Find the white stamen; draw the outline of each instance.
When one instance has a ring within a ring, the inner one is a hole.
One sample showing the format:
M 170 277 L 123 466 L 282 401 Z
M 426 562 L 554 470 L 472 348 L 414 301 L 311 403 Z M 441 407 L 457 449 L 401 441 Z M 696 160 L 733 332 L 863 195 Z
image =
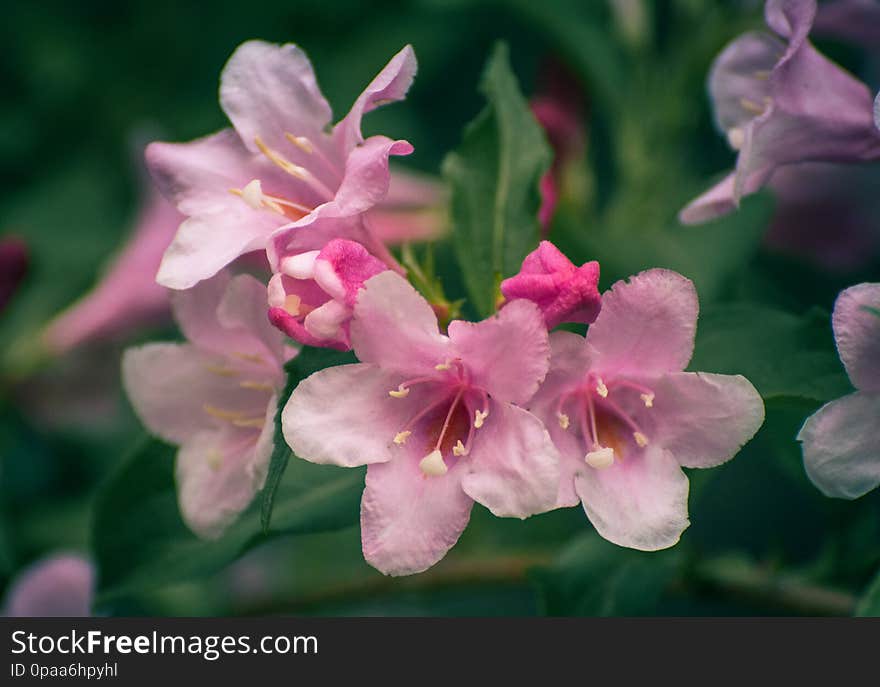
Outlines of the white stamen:
M 407 429 L 396 434 L 393 441 L 397 445 L 401 445 L 405 444 L 406 440 L 413 433 Z
M 468 454 L 467 450 L 460 439 L 459 439 L 452 449 L 455 456 L 463 456 Z
M 570 425 L 570 419 L 568 415 L 564 413 L 557 413 L 557 416 L 559 424 L 562 429 L 568 429 Z
M 653 402 L 655 397 L 653 393 L 644 393 L 639 396 L 644 403 L 645 407 L 649 408 L 653 408 Z
M 262 191 L 260 179 L 253 179 L 241 190 L 241 197 L 248 206 L 254 209 L 261 209 L 263 206 L 264 195 Z
M 475 410 L 474 428 L 478 429 L 482 427 L 486 418 L 487 418 L 489 414 L 488 410 L 484 412 L 485 411 Z
M 594 450 L 589 452 L 585 456 L 585 461 L 587 465 L 597 469 L 604 469 L 609 467 L 614 464 L 615 456 L 613 449 L 609 447 L 599 447 Z
M 397 390 L 391 390 L 388 392 L 390 397 L 397 398 L 405 398 L 410 393 L 410 389 L 402 384 L 400 384 Z
M 281 154 L 265 145 L 260 137 L 255 137 L 254 143 L 268 159 L 287 173 L 301 180 L 306 181 L 312 177 L 305 168 L 295 164 L 288 160 Z
M 727 131 L 727 136 L 729 144 L 733 150 L 740 150 L 745 142 L 745 133 L 740 127 L 734 127 Z
M 642 433 L 637 431 L 632 434 L 638 446 L 644 448 L 648 443 L 648 438 Z
M 316 259 L 320 251 L 314 250 L 283 258 L 280 264 L 280 269 L 283 274 L 296 279 L 312 279 L 314 275 Z
M 441 453 L 439 449 L 435 449 L 420 461 L 419 466 L 422 472 L 427 476 L 441 476 L 445 474 L 448 469 L 444 461 Z
M 606 398 L 608 395 L 608 389 L 607 387 L 601 378 L 597 379 L 596 391 L 602 398 Z
M 742 108 L 748 112 L 757 116 L 763 115 L 765 109 L 762 105 L 745 97 L 739 99 L 739 103 Z M 766 98 L 765 103 L 766 105 Z
M 288 132 L 289 133 L 285 133 L 285 138 L 306 153 L 310 154 L 315 151 L 311 142 L 307 137 L 301 136 L 296 136 Z

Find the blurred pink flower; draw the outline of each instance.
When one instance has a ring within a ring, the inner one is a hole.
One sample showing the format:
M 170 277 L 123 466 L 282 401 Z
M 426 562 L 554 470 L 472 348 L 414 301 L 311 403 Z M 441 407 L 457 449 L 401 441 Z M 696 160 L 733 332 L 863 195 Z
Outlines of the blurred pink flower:
M 589 324 L 595 320 L 601 306 L 601 298 L 597 288 L 599 277 L 599 263 L 593 260 L 577 268 L 554 244 L 543 240 L 537 248 L 526 257 L 518 274 L 502 281 L 500 286 L 502 293 L 508 301 L 523 299 L 533 301 L 541 311 L 547 328 L 551 329 L 564 322 Z
M 428 241 L 440 238 L 447 231 L 447 222 L 444 205 L 446 198 L 445 189 L 440 182 L 431 176 L 397 168 L 392 168 L 389 188 L 386 197 L 365 215 L 373 237 L 386 244 L 397 244 L 416 241 Z
M 411 144 L 381 136 L 362 137 L 361 116 L 383 104 L 404 98 L 415 74 L 417 61 L 410 45 L 395 55 L 355 102 L 347 116 L 326 133 L 331 121 L 331 109 L 318 87 L 313 69 L 305 53 L 293 44 L 277 45 L 251 40 L 241 45 L 230 58 L 221 75 L 220 102 L 234 128 L 185 144 L 152 143 L 147 150 L 148 166 L 166 195 L 186 217 L 165 255 L 158 273 L 158 282 L 173 289 L 185 289 L 216 273 L 241 254 L 266 248 L 271 236 L 284 226 L 287 234 L 306 232 L 317 219 L 329 220 L 358 216 L 384 199 L 390 185 L 389 156 L 410 154 Z M 358 234 L 339 236 L 359 240 L 377 256 L 394 261 L 364 226 L 348 223 Z
M 163 254 L 171 241 L 182 218 L 175 208 L 151 185 L 147 199 L 136 220 L 133 233 L 94 288 L 50 322 L 43 335 L 44 342 L 53 353 L 63 353 L 83 344 L 122 338 L 138 329 L 167 322 L 170 314 L 168 290 L 156 283 L 155 277 Z
M 320 250 L 307 251 L 281 259 L 280 271 L 273 276 L 268 285 L 269 318 L 274 325 L 293 339 L 305 345 L 336 348 L 342 350 L 350 349 L 349 326 L 358 292 L 368 278 L 388 269 L 384 263 L 371 255 L 361 244 L 343 239 L 333 239 Z
M 273 449 L 274 421 L 278 395 L 286 380 L 282 365 L 293 353 L 285 347 L 283 334 L 271 326 L 265 315 L 265 286 L 249 275 L 230 276 L 225 271 L 189 290 L 174 294 L 172 301 L 175 317 L 188 343 L 154 343 L 126 350 L 122 363 L 124 387 L 135 411 L 149 431 L 165 441 L 180 446 L 176 467 L 181 512 L 186 523 L 198 536 L 217 539 L 247 506 L 265 481 L 269 458 Z
M 812 482 L 827 496 L 852 499 L 863 495 L 880 485 L 880 443 L 876 426 L 880 418 L 880 283 L 863 283 L 844 290 L 835 303 L 832 322 L 837 348 L 855 392 L 826 404 L 807 420 L 797 437 L 802 443 L 805 469 Z
M 767 0 L 765 13 L 767 24 L 783 41 L 768 33 L 748 33 L 735 40 L 716 59 L 708 79 L 718 128 L 725 132 L 732 148 L 738 151 L 736 171 L 681 210 L 680 218 L 683 223 L 701 223 L 736 209 L 741 198 L 762 188 L 780 166 L 809 161 L 853 163 L 880 159 L 880 132 L 874 122 L 873 96 L 864 84 L 816 51 L 807 38 L 817 11 L 815 0 Z
M 0 313 L 4 310 L 26 275 L 29 261 L 27 246 L 22 239 L 12 236 L 0 238 Z
M 516 405 L 527 402 L 547 372 L 549 352 L 547 333 L 537 307 L 526 301 L 512 302 L 497 315 L 477 324 L 453 320 L 447 337 L 439 332 L 437 319 L 429 304 L 400 276 L 388 270 L 368 280 L 357 301 L 350 333 L 355 352 L 362 363 L 325 369 L 310 376 L 295 389 L 281 416 L 284 436 L 296 455 L 313 462 L 347 466 L 369 465 L 360 511 L 364 558 L 384 574 L 401 575 L 423 571 L 439 561 L 456 542 L 467 523 L 474 500 L 499 516 L 524 517 L 553 508 L 558 478 L 558 458 L 546 430 L 537 418 Z
M 584 337 L 563 331 L 551 334 L 552 358 L 546 381 L 527 407 L 544 422 L 561 454 L 561 477 L 557 506 L 573 506 L 580 502 L 599 534 L 617 545 L 653 551 L 674 545 L 689 524 L 687 503 L 689 484 L 682 467 L 703 468 L 716 466 L 730 459 L 763 423 L 764 411 L 762 400 L 750 382 L 741 376 L 683 372 L 692 355 L 698 312 L 697 294 L 691 282 L 675 272 L 654 268 L 614 285 L 603 297 L 601 312 Z
M 13 580 L 6 594 L 2 615 L 9 617 L 87 617 L 91 615 L 95 578 L 94 568 L 86 558 L 76 554 L 57 554 L 32 564 Z

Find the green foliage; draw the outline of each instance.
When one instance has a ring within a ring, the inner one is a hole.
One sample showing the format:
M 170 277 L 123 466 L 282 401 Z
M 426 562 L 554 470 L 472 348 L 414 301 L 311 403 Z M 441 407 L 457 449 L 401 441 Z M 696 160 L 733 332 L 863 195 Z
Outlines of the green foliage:
M 263 532 L 268 532 L 270 525 L 275 495 L 292 453 L 286 443 L 282 431 L 282 413 L 287 401 L 299 382 L 320 369 L 357 361 L 351 353 L 303 346 L 298 355 L 286 363 L 287 382 L 283 391 L 279 398 L 275 419 L 274 449 L 271 456 L 265 485 L 262 491 L 261 522 Z
M 538 209 L 540 205 L 539 180 L 550 165 L 550 152 L 542 130 L 534 118 L 510 68 L 506 44 L 498 44 L 488 63 L 479 87 L 489 104 L 465 130 L 464 138 L 458 150 L 448 155 L 443 166 L 444 174 L 452 189 L 451 207 L 454 229 L 454 240 L 458 258 L 473 306 L 481 316 L 487 316 L 495 310 L 497 289 L 500 280 L 517 272 L 525 256 L 537 245 L 539 238 Z
M 765 399 L 788 397 L 825 401 L 841 396 L 851 389 L 834 347 L 828 314 L 818 310 L 811 311 L 802 316 L 755 304 L 716 305 L 705 310 L 699 320 L 695 353 L 690 368 L 697 370 L 744 375 L 753 383 Z
M 155 440 L 147 440 L 124 461 L 120 468 L 102 487 L 95 504 L 92 547 L 100 570 L 98 604 L 166 585 L 195 578 L 218 570 L 270 536 L 311 533 L 341 529 L 357 522 L 359 498 L 363 487 L 363 470 L 343 470 L 296 461 L 287 471 L 286 480 L 275 493 L 273 527 L 266 536 L 261 532 L 259 504 L 255 504 L 216 541 L 201 540 L 188 530 L 179 514 L 174 476 L 174 448 Z
M 868 586 L 861 597 L 856 608 L 855 615 L 862 617 L 880 617 L 880 571 Z

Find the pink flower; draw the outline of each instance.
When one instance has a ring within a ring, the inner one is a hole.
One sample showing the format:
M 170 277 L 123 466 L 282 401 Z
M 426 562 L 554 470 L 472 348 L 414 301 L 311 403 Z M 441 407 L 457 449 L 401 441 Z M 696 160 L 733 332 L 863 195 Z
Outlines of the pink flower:
M 75 554 L 57 554 L 37 562 L 24 570 L 9 586 L 3 608 L 3 615 L 8 617 L 90 617 L 94 590 L 95 572 L 91 563 L 82 556 Z
M 717 125 L 726 134 L 732 148 L 738 151 L 736 170 L 681 211 L 680 218 L 683 223 L 699 223 L 727 213 L 737 207 L 742 197 L 757 191 L 765 185 L 779 167 L 808 161 L 853 163 L 880 159 L 880 133 L 875 125 L 872 102 L 873 97 L 867 86 L 819 53 L 807 39 L 817 10 L 815 0 L 768 0 L 765 7 L 766 22 L 777 36 L 759 32 L 748 33 L 735 40 L 719 55 L 712 67 L 709 84 Z
M 244 510 L 265 481 L 269 458 L 273 449 L 274 419 L 278 395 L 285 382 L 283 363 L 290 355 L 281 333 L 272 327 L 265 317 L 265 287 L 248 274 L 231 278 L 225 271 L 192 289 L 174 294 L 172 301 L 175 317 L 188 341 L 182 344 L 154 343 L 126 350 L 122 360 L 123 384 L 135 411 L 149 431 L 165 441 L 179 446 L 176 469 L 180 506 L 184 520 L 197 535 L 215 539 Z
M 389 268 L 384 263 L 373 256 L 359 243 L 343 239 L 333 239 L 320 250 L 307 251 L 281 259 L 280 271 L 273 276 L 268 285 L 269 318 L 274 325 L 293 339 L 306 345 L 329 347 L 345 350 L 350 349 L 349 325 L 358 292 L 369 278 Z
M 599 264 L 593 260 L 577 268 L 554 244 L 543 240 L 537 248 L 526 257 L 518 274 L 503 281 L 500 286 L 502 293 L 508 301 L 523 299 L 532 301 L 540 308 L 547 328 L 551 329 L 564 322 L 589 324 L 595 320 L 601 306 L 601 298 L 597 288 L 599 277 Z
M 844 290 L 838 297 L 834 307 L 832 322 L 837 348 L 855 392 L 826 404 L 807 420 L 797 436 L 802 445 L 806 471 L 813 483 L 827 496 L 852 499 L 859 497 L 880 485 L 880 443 L 876 426 L 880 418 L 880 283 L 863 283 Z
M 86 343 L 113 339 L 134 329 L 161 323 L 169 318 L 170 311 L 168 290 L 156 283 L 156 274 L 163 254 L 171 241 L 182 218 L 181 214 L 152 187 L 146 203 L 138 215 L 133 233 L 95 287 L 88 293 L 52 320 L 44 333 L 44 339 L 50 349 L 57 353 L 62 353 Z
M 320 91 L 310 62 L 301 48 L 291 44 L 278 46 L 256 40 L 243 43 L 231 57 L 221 75 L 220 102 L 234 128 L 185 144 L 152 143 L 147 150 L 148 165 L 163 191 L 187 217 L 164 256 L 157 278 L 162 285 L 183 290 L 212 275 L 243 253 L 266 248 L 270 237 L 282 227 L 297 233 L 306 231 L 318 219 L 346 218 L 364 213 L 385 198 L 389 185 L 388 156 L 410 154 L 411 144 L 382 136 L 362 137 L 361 116 L 383 104 L 404 98 L 415 74 L 416 60 L 410 45 L 396 54 L 356 101 L 347 116 L 326 133 L 331 120 L 330 108 Z M 357 239 L 381 256 L 382 245 L 367 233 Z
M 527 301 L 512 302 L 497 315 L 477 324 L 453 320 L 447 337 L 439 332 L 436 316 L 427 302 L 400 276 L 388 270 L 368 280 L 358 298 L 351 327 L 351 342 L 361 363 L 325 369 L 310 376 L 295 389 L 281 416 L 284 435 L 295 454 L 312 462 L 349 466 L 368 465 L 361 511 L 362 542 L 365 560 L 385 574 L 400 575 L 421 572 L 439 561 L 456 542 L 467 523 L 474 500 L 499 516 L 523 517 L 553 508 L 558 477 L 558 456 L 541 421 L 515 404 L 527 403 L 544 377 L 550 360 L 547 333 L 537 308 Z
M 392 170 L 389 189 L 384 199 L 368 212 L 366 216 L 372 235 L 381 242 L 387 244 L 397 244 L 416 241 L 430 241 L 440 238 L 448 228 L 445 213 L 446 194 L 443 185 L 437 180 L 430 176 L 396 168 Z
M 763 401 L 749 381 L 740 376 L 683 372 L 692 355 L 699 303 L 692 282 L 672 271 L 652 269 L 620 282 L 603 295 L 602 310 L 584 338 L 564 331 L 551 334 L 551 367 L 545 382 L 528 407 L 545 423 L 562 456 L 558 506 L 573 506 L 582 501 L 585 512 L 601 536 L 619 545 L 644 550 L 656 550 L 674 545 L 689 523 L 687 509 L 689 482 L 681 467 L 710 468 L 729 460 L 763 423 Z
M 16 237 L 4 237 L 0 242 L 0 312 L 3 311 L 19 287 L 27 272 L 29 260 L 27 246 L 23 240 Z

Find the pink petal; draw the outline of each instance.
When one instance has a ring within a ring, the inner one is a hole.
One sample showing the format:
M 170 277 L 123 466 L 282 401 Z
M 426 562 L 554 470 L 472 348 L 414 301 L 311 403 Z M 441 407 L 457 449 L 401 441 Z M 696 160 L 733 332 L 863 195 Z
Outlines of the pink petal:
M 315 280 L 330 297 L 352 308 L 356 302 L 358 292 L 369 278 L 386 270 L 387 266 L 368 252 L 361 244 L 350 240 L 337 239 L 328 243 L 320 252 L 315 263 Z
M 880 283 L 863 283 L 844 290 L 838 297 L 835 304 L 832 320 L 838 351 L 853 385 L 862 390 L 869 391 L 880 391 L 880 313 Z
M 536 305 L 526 300 L 510 302 L 499 313 L 476 324 L 458 320 L 451 322 L 448 329 L 453 355 L 461 358 L 466 362 L 474 385 L 485 390 L 496 400 L 518 403 L 525 403 L 534 394 L 549 369 L 550 346 L 547 332 L 540 312 Z
M 60 353 L 87 342 L 101 341 L 123 336 L 141 328 L 158 324 L 170 319 L 169 291 L 156 283 L 156 273 L 163 255 L 183 218 L 175 208 L 157 192 L 153 191 L 149 200 L 138 217 L 134 231 L 118 255 L 113 258 L 108 270 L 92 290 L 55 318 L 47 328 L 44 337 L 49 347 Z
M 643 412 L 655 428 L 649 435 L 652 442 L 657 442 L 672 454 L 682 466 L 695 468 L 706 468 L 720 465 L 734 456 L 746 442 L 751 439 L 764 422 L 764 407 L 762 399 L 751 383 L 743 376 L 681 372 L 667 375 L 649 384 L 655 394 L 652 408 Z
M 218 421 L 205 411 L 205 403 L 233 411 L 241 411 L 251 415 L 254 408 L 265 408 L 266 393 L 239 387 L 238 380 L 211 371 L 223 366 L 226 360 L 198 351 L 192 344 L 153 343 L 126 350 L 122 359 L 122 381 L 127 395 L 138 417 L 150 432 L 170 443 L 181 444 L 198 432 L 215 427 Z
M 721 181 L 692 201 L 679 212 L 679 220 L 682 224 L 689 225 L 698 224 L 712 220 L 727 214 L 738 208 L 739 204 L 739 197 L 736 193 L 736 173 L 731 173 Z
M 684 370 L 692 354 L 699 306 L 696 291 L 692 282 L 676 272 L 663 269 L 652 269 L 640 273 L 626 281 L 617 282 L 603 297 L 601 311 L 595 322 L 589 327 L 586 339 L 594 350 L 594 365 L 603 372 L 644 377 Z
M 617 545 L 649 551 L 667 548 L 678 542 L 681 534 L 688 526 L 687 502 L 689 482 L 672 454 L 650 444 L 642 453 L 629 455 L 605 469 L 596 469 L 585 465 L 575 479 L 575 488 L 583 503 L 584 510 L 599 534 Z
M 185 522 L 198 536 L 208 539 L 218 539 L 230 524 L 244 511 L 264 484 L 271 454 L 273 450 L 274 416 L 278 396 L 272 396 L 266 411 L 266 421 L 261 432 L 237 430 L 225 427 L 198 433 L 183 443 L 177 455 L 176 476 L 181 513 Z
M 94 567 L 84 557 L 74 554 L 57 554 L 33 564 L 24 570 L 9 586 L 3 607 L 3 615 L 8 617 L 91 617 L 95 578 Z
M 266 303 L 266 287 L 255 278 L 247 274 L 241 274 L 232 278 L 216 308 L 217 323 L 222 327 L 228 343 L 241 337 L 243 349 L 237 352 L 253 352 L 260 356 L 265 355 L 274 360 L 280 367 L 288 357 L 283 337 L 271 324 L 265 315 Z
M 361 504 L 361 525 L 363 554 L 368 563 L 387 575 L 407 575 L 424 571 L 439 561 L 457 541 L 468 522 L 473 501 L 462 491 L 460 481 L 461 471 L 454 467 L 445 475 L 438 477 L 428 477 L 420 471 L 418 456 L 407 453 L 389 462 L 370 465 L 367 471 L 366 485 Z
M 285 139 L 285 133 L 306 137 L 314 145 L 324 138 L 324 130 L 332 119 L 331 109 L 320 90 L 311 64 L 307 56 L 298 46 L 291 44 L 277 45 L 252 39 L 240 45 L 230 58 L 222 72 L 220 90 L 221 105 L 244 143 L 252 151 L 258 151 L 253 141 L 259 136 L 266 145 L 282 152 L 290 158 L 307 155 Z
M 353 364 L 328 368 L 313 374 L 298 385 L 282 411 L 282 426 L 285 439 L 296 455 L 310 462 L 348 467 L 388 461 L 400 452 L 400 448 L 392 443 L 397 433 L 403 430 L 414 406 L 403 399 L 392 398 L 388 392 L 397 388 L 402 380 L 370 364 Z
M 377 364 L 386 369 L 406 374 L 418 375 L 433 371 L 436 365 L 443 363 L 451 357 L 449 340 L 439 332 L 436 315 L 427 302 L 402 276 L 390 271 L 386 271 L 369 279 L 359 294 L 351 327 L 350 337 L 358 360 Z
M 363 115 L 387 103 L 403 99 L 412 83 L 417 70 L 417 61 L 412 47 L 408 45 L 395 55 L 358 98 L 345 118 L 336 125 L 333 135 L 341 152 L 346 154 L 355 146 L 362 142 L 361 121 Z
M 414 149 L 407 141 L 390 139 L 384 136 L 373 136 L 351 151 L 345 163 L 345 174 L 335 196 L 334 203 L 338 208 L 339 215 L 348 215 L 364 212 L 384 199 L 388 191 L 390 182 L 389 159 L 390 155 L 410 155 Z
M 467 471 L 462 480 L 462 489 L 473 499 L 487 508 L 496 516 L 523 518 L 552 509 L 555 505 L 559 480 L 559 455 L 541 421 L 529 412 L 507 403 L 493 401 L 490 406 L 490 413 L 483 426 L 476 433 L 470 454 L 462 459 Z
M 815 485 L 827 496 L 851 499 L 859 497 L 880 485 L 880 440 L 877 433 L 877 423 L 880 416 L 880 394 L 874 393 L 856 392 L 826 404 L 806 421 L 797 437 L 802 443 L 805 467 L 808 475 Z

